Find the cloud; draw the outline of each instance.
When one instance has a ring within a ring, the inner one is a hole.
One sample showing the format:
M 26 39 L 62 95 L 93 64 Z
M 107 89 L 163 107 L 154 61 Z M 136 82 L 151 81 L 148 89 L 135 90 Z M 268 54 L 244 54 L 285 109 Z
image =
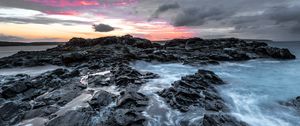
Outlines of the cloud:
M 111 19 L 116 19 L 145 22 L 150 21 L 154 19 L 158 19 L 157 22 L 167 22 L 175 27 L 187 27 L 192 32 L 202 37 L 209 34 L 210 35 L 219 34 L 219 31 L 211 31 L 207 32 L 202 29 L 213 28 L 223 28 L 230 27 L 235 29 L 233 30 L 223 32 L 227 36 L 248 38 L 246 37 L 261 38 L 268 37 L 268 39 L 291 39 L 295 40 L 300 38 L 299 34 L 297 35 L 300 31 L 299 14 L 300 8 L 300 0 L 170 0 L 166 1 L 158 0 L 112 0 L 107 3 L 106 0 L 65 0 L 68 2 L 60 3 L 56 6 L 54 2 L 31 2 L 36 0 L 20 0 L 16 1 L 8 0 L 0 0 L 0 8 L 21 8 L 43 12 L 49 15 L 53 14 L 81 16 L 85 14 L 90 15 L 104 15 L 103 17 Z M 54 23 L 77 24 L 88 23 L 88 25 L 94 24 L 98 19 L 93 22 L 74 22 L 71 20 L 57 20 L 49 19 L 49 20 L 36 17 L 32 20 L 21 18 L 23 19 L 14 19 L 11 17 L 7 19 L 1 18 L 0 21 L 3 22 L 24 23 L 28 22 L 44 24 Z M 109 5 L 109 11 L 108 8 L 100 5 Z M 87 3 L 79 1 L 90 1 Z M 99 5 L 93 4 L 97 2 Z M 80 5 L 84 3 L 84 7 Z M 78 14 L 72 12 L 80 12 Z M 119 1 L 126 1 L 123 3 Z
M 103 24 L 99 24 L 97 25 L 93 25 L 94 30 L 97 32 L 109 32 L 115 30 L 115 28 L 109 25 Z
M 61 39 L 57 38 L 48 38 L 50 37 L 46 38 L 37 38 L 29 39 L 18 36 L 7 35 L 3 34 L 0 33 L 0 41 L 11 42 L 53 42 L 62 41 Z
M 177 3 L 168 3 L 166 4 L 160 5 L 157 9 L 151 16 L 149 19 L 150 20 L 152 20 L 158 18 L 160 15 L 161 14 L 170 10 L 172 10 L 180 8 L 179 4 Z
M 267 14 L 270 18 L 271 19 L 272 19 L 278 23 L 295 22 L 300 22 L 300 4 L 299 6 L 295 5 L 293 6 L 277 6 L 273 7 L 268 10 L 267 10 L 265 14 Z
M 23 24 L 27 24 L 31 23 L 36 24 L 52 24 L 57 23 L 65 25 L 83 24 L 91 24 L 91 22 L 82 21 L 70 20 L 64 20 L 52 18 L 45 17 L 41 17 L 35 16 L 37 17 L 29 18 L 13 17 L 0 17 L 0 22 L 7 23 Z
M 22 37 L 14 36 L 7 35 L 1 34 L 0 35 L 0 41 L 7 41 L 11 42 L 20 41 L 25 41 L 26 39 Z
M 265 12 L 265 15 L 269 17 L 271 20 L 275 21 L 276 24 L 282 27 L 286 27 L 290 29 L 290 31 L 296 33 L 300 33 L 300 5 L 295 5 L 291 6 L 276 6 L 271 8 Z
M 197 26 L 202 25 L 208 21 L 215 20 L 220 20 L 225 18 L 229 16 L 231 14 L 227 14 L 223 11 L 217 8 L 209 8 L 205 9 L 197 8 L 188 8 L 183 11 L 176 16 L 174 21 L 173 24 L 175 26 Z

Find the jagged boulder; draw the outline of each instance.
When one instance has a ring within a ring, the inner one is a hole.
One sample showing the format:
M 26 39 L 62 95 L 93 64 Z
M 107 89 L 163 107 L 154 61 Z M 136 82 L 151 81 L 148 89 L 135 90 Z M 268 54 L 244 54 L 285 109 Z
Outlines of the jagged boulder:
M 98 110 L 103 108 L 103 107 L 107 106 L 114 101 L 114 100 L 116 96 L 108 92 L 102 90 L 97 92 L 96 92 L 91 100 L 88 102 L 92 108 L 97 109 L 98 109 Z
M 92 125 L 91 118 L 92 117 L 91 115 L 87 113 L 74 110 L 70 110 L 72 111 L 69 111 L 61 116 L 55 118 L 49 121 L 46 125 L 47 126 L 90 126 Z
M 17 123 L 21 121 L 25 111 L 29 110 L 31 107 L 29 103 L 25 102 L 8 102 L 1 106 L 0 107 L 0 125 L 6 126 L 4 125 L 12 125 Z
M 271 47 L 258 47 L 260 48 L 256 48 L 255 51 L 258 54 L 262 55 L 266 55 L 273 58 L 280 59 L 294 59 L 297 57 L 291 53 L 288 49 L 282 49 Z
M 202 126 L 249 126 L 249 125 L 243 122 L 238 120 L 232 116 L 227 114 L 205 114 L 203 118 Z
M 120 109 L 116 110 L 114 118 L 115 120 L 116 125 L 125 126 L 146 126 L 146 119 L 142 114 L 142 113 L 136 111 L 131 109 L 132 110 L 128 109 Z
M 23 119 L 28 120 L 26 119 L 31 119 L 37 117 L 43 117 L 48 116 L 58 111 L 59 109 L 58 107 L 52 106 L 47 106 L 45 107 L 39 108 L 30 110 L 25 113 Z
M 86 46 L 88 45 L 88 41 L 86 39 L 82 38 L 75 38 L 77 37 L 70 39 L 66 44 L 66 46 L 77 46 L 81 47 Z
M 63 63 L 68 64 L 75 62 L 80 62 L 84 61 L 87 57 L 88 53 L 85 51 L 78 51 L 80 52 L 75 52 L 64 54 L 61 55 L 62 61 Z
M 214 89 L 214 85 L 218 85 L 223 84 L 225 83 L 216 75 L 213 72 L 205 70 L 199 70 L 196 74 L 183 77 L 182 78 L 182 79 L 173 83 L 171 88 L 165 89 L 158 93 L 162 97 L 167 101 L 170 106 L 184 112 L 188 111 L 192 106 L 196 106 L 201 107 L 208 111 L 213 111 L 217 112 L 224 111 L 228 111 L 228 107 L 227 107 L 222 99 L 218 94 L 215 88 Z
M 117 99 L 117 107 L 120 108 L 133 109 L 133 107 L 136 111 L 140 111 L 143 110 L 146 105 L 147 107 L 148 102 L 148 98 L 144 95 L 135 91 L 123 91 L 125 92 L 121 92 L 121 96 Z

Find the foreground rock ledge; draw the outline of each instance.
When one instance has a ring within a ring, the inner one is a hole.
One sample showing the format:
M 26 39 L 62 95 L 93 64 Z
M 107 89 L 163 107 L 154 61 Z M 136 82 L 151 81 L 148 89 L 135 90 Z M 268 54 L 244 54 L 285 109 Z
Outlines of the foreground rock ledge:
M 108 126 L 112 125 L 116 126 L 123 125 L 147 125 L 147 118 L 142 113 L 148 105 L 149 98 L 138 91 L 139 87 L 144 84 L 150 79 L 160 77 L 153 73 L 141 72 L 130 67 L 128 63 L 140 60 L 179 63 L 193 65 L 218 64 L 222 61 L 241 61 L 259 58 L 295 59 L 295 56 L 288 51 L 290 50 L 271 47 L 264 43 L 252 41 L 251 42 L 233 38 L 227 39 L 219 39 L 205 40 L 200 38 L 180 39 L 176 39 L 159 43 L 154 43 L 148 40 L 134 37 L 127 35 L 120 37 L 107 37 L 92 39 L 73 38 L 67 44 L 43 51 L 22 51 L 11 56 L 0 59 L 0 68 L 29 67 L 48 65 L 56 65 L 69 68 L 67 69 L 62 68 L 47 72 L 37 76 L 30 76 L 25 74 L 21 74 L 12 76 L 0 76 L 0 126 L 11 125 L 22 123 L 26 120 L 36 119 L 37 117 L 44 120 L 46 125 L 52 126 L 67 125 L 95 125 Z M 162 90 L 159 94 L 166 100 L 173 109 L 177 109 L 183 112 L 189 111 L 193 107 L 197 107 L 202 108 L 207 112 L 203 114 L 202 122 L 198 125 L 238 125 L 246 125 L 228 114 L 228 109 L 221 97 L 215 89 L 216 86 L 224 83 L 220 78 L 211 71 L 199 70 L 196 74 L 187 76 L 178 81 L 174 82 L 171 88 Z M 64 111 L 60 108 L 65 108 L 72 107 L 75 103 L 82 106 L 75 110 L 71 109 Z M 110 92 L 105 89 L 108 87 L 116 87 L 115 92 Z M 77 102 L 78 99 L 84 100 L 81 102 Z

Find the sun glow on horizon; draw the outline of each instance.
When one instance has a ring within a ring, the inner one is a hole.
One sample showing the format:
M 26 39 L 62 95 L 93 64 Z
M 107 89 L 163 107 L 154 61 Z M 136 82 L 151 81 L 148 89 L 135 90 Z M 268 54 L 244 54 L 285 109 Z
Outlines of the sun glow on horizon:
M 0 35 L 13 36 L 25 38 L 19 41 L 33 41 L 37 40 L 50 39 L 54 41 L 67 41 L 73 37 L 96 38 L 106 36 L 120 36 L 130 34 L 136 37 L 140 37 L 156 41 L 183 37 L 191 37 L 195 35 L 186 27 L 175 27 L 166 21 L 162 20 L 153 21 L 149 22 L 143 18 L 137 17 L 129 17 L 123 18 L 119 16 L 112 16 L 106 13 L 97 12 L 100 6 L 108 10 L 107 6 L 111 6 L 118 9 L 123 6 L 129 6 L 139 1 L 137 0 L 126 0 L 102 1 L 94 0 L 26 0 L 27 2 L 36 4 L 47 7 L 58 8 L 56 9 L 48 9 L 46 8 L 40 11 L 27 9 L 7 8 L 0 9 L 0 18 L 7 18 L 8 22 L 0 22 Z M 113 27 L 114 31 L 102 32 L 96 32 L 91 26 L 95 24 L 105 24 Z M 79 10 L 73 9 L 74 7 L 82 9 Z

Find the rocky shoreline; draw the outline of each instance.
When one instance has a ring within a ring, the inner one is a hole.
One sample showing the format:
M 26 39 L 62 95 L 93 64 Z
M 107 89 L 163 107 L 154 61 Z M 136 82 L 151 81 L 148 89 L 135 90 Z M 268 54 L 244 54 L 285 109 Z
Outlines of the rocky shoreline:
M 121 37 L 107 37 L 92 39 L 73 38 L 67 43 L 45 51 L 19 52 L 11 56 L 0 59 L 0 68 L 30 67 L 46 65 L 56 65 L 66 67 L 44 73 L 37 76 L 33 76 L 22 74 L 11 76 L 0 76 L 0 125 L 31 124 L 52 126 L 63 125 L 61 126 L 72 125 L 108 126 L 135 125 L 147 125 L 147 119 L 143 114 L 143 112 L 149 104 L 149 98 L 141 92 L 137 90 L 150 79 L 159 78 L 158 74 L 147 72 L 143 72 L 133 69 L 129 63 L 139 60 L 151 62 L 155 61 L 165 63 L 179 63 L 196 66 L 210 64 L 219 64 L 225 61 L 243 61 L 260 58 L 291 59 L 297 58 L 287 49 L 283 49 L 271 47 L 265 43 L 252 41 L 246 41 L 234 38 L 206 40 L 201 38 L 177 39 L 167 41 L 163 44 L 153 43 L 151 41 L 126 35 Z M 210 71 L 202 70 L 198 70 L 196 74 L 186 76 L 172 84 L 172 87 L 165 89 L 157 93 L 169 104 L 171 108 L 176 109 L 184 113 L 189 111 L 190 107 L 197 107 L 204 110 L 203 117 L 198 126 L 221 126 L 225 125 L 236 126 L 244 126 L 248 124 L 240 121 L 229 114 L 229 110 L 222 98 L 215 88 L 216 86 L 224 84 L 223 80 Z M 116 92 L 110 92 L 112 86 Z M 75 101 L 80 98 L 81 102 Z

